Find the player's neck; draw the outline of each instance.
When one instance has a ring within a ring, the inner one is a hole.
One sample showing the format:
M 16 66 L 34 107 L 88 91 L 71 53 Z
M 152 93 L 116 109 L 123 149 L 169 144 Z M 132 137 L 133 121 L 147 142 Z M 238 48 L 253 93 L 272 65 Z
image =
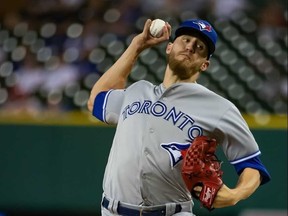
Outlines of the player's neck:
M 197 78 L 198 80 L 199 74 L 199 73 L 194 74 L 194 75 L 189 78 L 184 80 L 179 78 L 178 76 L 174 75 L 173 74 L 170 70 L 166 70 L 165 75 L 163 80 L 163 84 L 166 89 L 172 86 L 173 84 L 178 83 L 196 83 Z

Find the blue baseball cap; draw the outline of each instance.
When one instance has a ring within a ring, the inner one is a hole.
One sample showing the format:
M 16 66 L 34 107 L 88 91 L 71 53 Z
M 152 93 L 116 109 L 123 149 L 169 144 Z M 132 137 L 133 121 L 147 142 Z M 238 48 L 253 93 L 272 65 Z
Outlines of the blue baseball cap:
M 175 36 L 174 40 L 179 36 L 186 34 L 188 35 L 194 32 L 197 32 L 206 42 L 208 46 L 209 56 L 207 57 L 209 57 L 214 53 L 217 39 L 217 34 L 216 32 L 210 23 L 204 20 L 198 19 L 190 19 L 181 23 L 179 27 L 177 28 L 175 32 Z

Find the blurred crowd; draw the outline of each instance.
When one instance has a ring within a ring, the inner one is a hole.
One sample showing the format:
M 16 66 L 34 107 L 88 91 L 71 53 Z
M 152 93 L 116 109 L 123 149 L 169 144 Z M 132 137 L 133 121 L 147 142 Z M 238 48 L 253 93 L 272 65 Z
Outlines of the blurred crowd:
M 280 97 L 286 104 L 287 100 L 287 17 L 287 2 L 278 0 L 274 1 L 262 0 L 255 1 L 241 0 L 111 0 L 51 0 L 47 1 L 33 0 L 22 0 L 21 7 L 14 11 L 3 12 L 0 16 L 0 110 L 15 112 L 26 111 L 33 114 L 43 111 L 60 111 L 85 110 L 90 90 L 94 83 L 123 51 L 135 33 L 141 31 L 145 18 L 164 18 L 173 25 L 187 18 L 200 17 L 214 23 L 218 20 L 229 20 L 242 13 L 250 17 L 257 25 L 256 30 L 251 36 L 249 31 L 243 33 L 249 37 L 261 37 L 264 42 L 276 40 L 280 40 L 286 49 L 284 61 L 278 64 L 280 73 L 268 75 L 271 80 L 267 80 L 267 86 L 272 85 L 267 92 L 263 91 L 267 97 Z M 114 40 L 123 43 L 110 43 Z M 285 108 L 278 111 L 284 112 Z

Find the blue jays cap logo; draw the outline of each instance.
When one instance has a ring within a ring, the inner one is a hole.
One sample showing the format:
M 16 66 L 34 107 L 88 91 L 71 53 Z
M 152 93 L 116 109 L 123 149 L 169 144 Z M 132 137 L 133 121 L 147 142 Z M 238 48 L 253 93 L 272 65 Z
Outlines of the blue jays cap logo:
M 211 32 L 212 30 L 212 29 L 211 25 L 209 25 L 201 21 L 196 21 L 198 22 L 193 22 L 193 23 L 198 25 L 200 30 L 202 31 L 206 31 Z

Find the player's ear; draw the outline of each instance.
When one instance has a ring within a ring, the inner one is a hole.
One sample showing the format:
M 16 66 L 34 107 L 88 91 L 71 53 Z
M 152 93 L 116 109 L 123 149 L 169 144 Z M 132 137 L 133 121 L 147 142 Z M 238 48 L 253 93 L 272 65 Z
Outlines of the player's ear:
M 210 61 L 207 60 L 201 64 L 200 69 L 202 72 L 205 71 L 206 71 L 210 64 Z
M 170 54 L 170 53 L 172 49 L 173 43 L 171 42 L 170 41 L 167 45 L 166 50 L 166 54 Z

